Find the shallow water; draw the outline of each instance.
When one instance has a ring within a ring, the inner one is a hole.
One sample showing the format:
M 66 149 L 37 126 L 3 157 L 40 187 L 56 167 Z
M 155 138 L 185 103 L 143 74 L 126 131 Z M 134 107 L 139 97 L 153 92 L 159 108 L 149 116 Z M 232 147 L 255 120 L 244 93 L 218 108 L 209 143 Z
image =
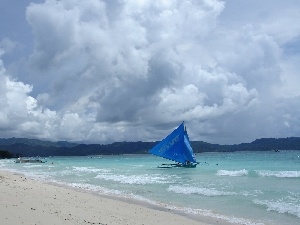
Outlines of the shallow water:
M 155 156 L 149 155 L 98 156 L 80 157 L 55 157 L 47 158 L 47 162 L 43 164 L 17 164 L 10 160 L 0 160 L 0 169 L 21 173 L 36 179 L 54 182 L 91 191 L 96 193 L 126 197 L 148 202 L 148 203 L 187 212 L 225 220 L 237 224 L 300 224 L 300 151 L 283 151 L 279 152 L 245 152 L 223 153 L 202 153 L 197 155 L 197 159 L 202 163 L 195 168 L 175 168 L 167 169 L 157 168 L 159 164 L 171 162 Z

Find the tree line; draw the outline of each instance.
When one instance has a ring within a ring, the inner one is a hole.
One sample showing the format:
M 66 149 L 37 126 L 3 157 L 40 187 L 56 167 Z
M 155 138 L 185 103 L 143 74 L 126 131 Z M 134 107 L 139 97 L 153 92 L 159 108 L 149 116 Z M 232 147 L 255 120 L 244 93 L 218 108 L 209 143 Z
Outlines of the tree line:
M 57 142 L 43 141 L 35 139 L 17 138 L 0 139 L 0 157 L 3 158 L 20 157 L 18 156 L 27 157 L 31 157 L 38 156 L 42 157 L 57 156 L 75 156 L 98 155 L 107 155 L 130 154 L 145 154 L 158 142 L 115 142 L 111 144 L 82 144 L 66 142 Z M 290 137 L 286 138 L 264 138 L 258 139 L 250 143 L 245 143 L 230 145 L 211 144 L 203 141 L 192 141 L 191 144 L 195 153 L 208 152 L 223 152 L 246 151 L 269 151 L 292 150 L 300 150 L 300 137 Z

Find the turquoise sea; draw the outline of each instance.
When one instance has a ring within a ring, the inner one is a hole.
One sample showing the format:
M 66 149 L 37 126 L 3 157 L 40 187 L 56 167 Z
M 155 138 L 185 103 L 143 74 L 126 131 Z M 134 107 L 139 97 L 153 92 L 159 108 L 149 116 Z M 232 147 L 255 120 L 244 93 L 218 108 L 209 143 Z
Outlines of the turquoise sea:
M 285 151 L 271 152 L 244 152 L 222 153 L 205 153 L 197 154 L 197 160 L 201 163 L 195 168 L 174 168 L 168 169 L 156 168 L 162 163 L 169 163 L 170 161 L 151 155 L 88 156 L 82 157 L 54 157 L 46 158 L 47 162 L 43 164 L 16 164 L 13 159 L 0 160 L 0 169 L 20 173 L 38 180 L 57 183 L 93 192 L 95 194 L 119 196 L 146 202 L 155 206 L 159 206 L 185 212 L 193 216 L 198 214 L 236 224 L 272 224 L 276 225 L 291 224 L 300 224 L 300 151 Z

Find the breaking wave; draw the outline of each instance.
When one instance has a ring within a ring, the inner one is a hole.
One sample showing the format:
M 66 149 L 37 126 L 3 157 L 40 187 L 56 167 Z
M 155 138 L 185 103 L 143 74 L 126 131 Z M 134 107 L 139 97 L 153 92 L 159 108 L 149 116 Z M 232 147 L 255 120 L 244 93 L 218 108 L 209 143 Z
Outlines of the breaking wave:
M 196 187 L 180 186 L 176 186 L 172 185 L 166 190 L 171 191 L 176 193 L 185 194 L 197 194 L 205 196 L 220 196 L 225 195 L 223 196 L 232 195 L 236 195 L 236 193 L 235 192 L 231 192 L 221 191 L 213 189 Z
M 267 207 L 267 211 L 276 211 L 276 212 L 284 214 L 285 213 L 290 214 L 296 216 L 300 218 L 300 205 L 278 201 L 256 200 L 258 199 L 252 201 L 255 202 L 253 203 L 260 205 L 266 206 Z
M 99 179 L 109 180 L 121 183 L 128 184 L 142 184 L 161 183 L 170 183 L 168 177 L 165 177 L 157 175 L 156 176 L 152 175 L 146 175 L 148 174 L 142 175 L 129 175 L 111 174 L 99 174 L 95 177 Z
M 257 170 L 259 171 L 254 171 L 259 175 L 257 176 L 266 177 L 270 177 L 287 178 L 300 178 L 300 171 L 278 171 L 262 170 Z
M 236 170 L 232 171 L 224 170 L 218 170 L 217 174 L 215 175 L 222 176 L 247 176 L 249 172 L 247 171 L 249 170 L 244 169 L 242 170 Z
M 89 172 L 87 173 L 92 172 L 96 173 L 99 172 L 110 172 L 110 170 L 108 169 L 99 169 L 91 167 L 77 167 L 73 166 L 73 170 L 75 171 L 84 172 Z

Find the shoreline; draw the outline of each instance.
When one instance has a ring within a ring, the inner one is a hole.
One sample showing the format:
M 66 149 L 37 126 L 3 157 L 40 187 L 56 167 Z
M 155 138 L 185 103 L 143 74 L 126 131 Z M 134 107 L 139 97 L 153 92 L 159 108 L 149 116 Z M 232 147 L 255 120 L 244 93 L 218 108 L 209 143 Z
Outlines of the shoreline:
M 208 225 L 221 224 L 220 220 L 204 216 L 189 214 L 166 208 L 162 206 L 157 206 L 133 199 L 129 199 L 120 197 L 99 195 L 95 193 L 54 183 L 48 183 L 32 179 L 20 174 L 0 170 L 0 197 L 3 208 L 0 213 L 0 224 L 36 224 L 51 225 L 55 224 L 70 225 L 96 224 L 107 225 L 141 225 L 168 224 L 177 225 L 181 224 L 198 225 Z M 224 220 L 222 224 L 227 224 Z

